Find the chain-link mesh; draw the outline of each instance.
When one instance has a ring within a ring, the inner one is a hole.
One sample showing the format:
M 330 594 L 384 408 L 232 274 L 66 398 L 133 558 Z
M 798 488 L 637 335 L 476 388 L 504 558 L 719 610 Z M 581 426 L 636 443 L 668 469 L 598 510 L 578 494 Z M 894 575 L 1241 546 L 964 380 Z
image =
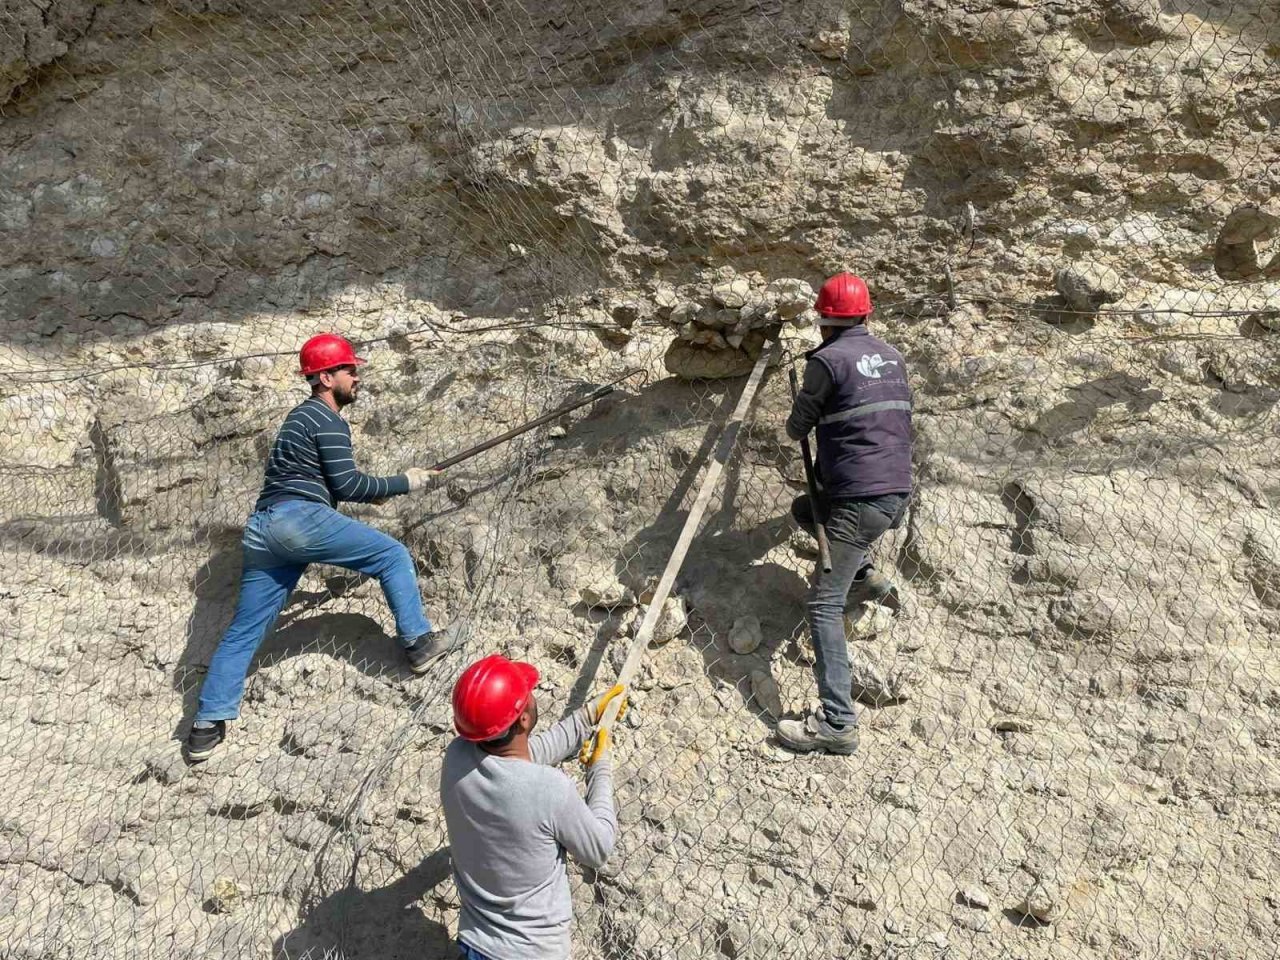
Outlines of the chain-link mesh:
M 1280 14 L 1268 0 L 678 2 L 9 0 L 0 5 L 0 675 L 1 682 L 0 956 L 13 957 L 451 957 L 458 910 L 437 794 L 452 680 L 468 659 L 496 649 L 539 665 L 545 716 L 557 716 L 612 681 L 752 360 L 779 329 L 789 365 L 812 343 L 812 287 L 828 272 L 853 268 L 872 281 L 876 330 L 906 353 L 916 391 L 916 489 L 907 523 L 879 544 L 875 562 L 898 583 L 900 610 L 867 604 L 848 619 L 863 742 L 853 758 L 790 755 L 772 740 L 773 720 L 816 696 L 804 611 L 815 546 L 788 515 L 805 482 L 798 450 L 786 437 L 787 378 L 771 372 L 691 550 L 616 740 L 620 844 L 602 872 L 573 870 L 576 958 L 1276 957 L 1280 629 L 1280 445 L 1275 404 L 1280 395 Z M 179 750 L 208 661 L 236 606 L 242 531 L 277 424 L 301 396 L 295 349 L 321 329 L 347 334 L 366 350 L 365 397 L 349 410 L 360 465 L 374 474 L 430 464 L 631 372 L 612 395 L 453 468 L 428 492 L 347 510 L 409 546 L 432 620 L 470 622 L 470 642 L 417 678 L 404 667 L 377 582 L 313 565 L 254 661 L 242 716 L 209 763 L 188 767 Z

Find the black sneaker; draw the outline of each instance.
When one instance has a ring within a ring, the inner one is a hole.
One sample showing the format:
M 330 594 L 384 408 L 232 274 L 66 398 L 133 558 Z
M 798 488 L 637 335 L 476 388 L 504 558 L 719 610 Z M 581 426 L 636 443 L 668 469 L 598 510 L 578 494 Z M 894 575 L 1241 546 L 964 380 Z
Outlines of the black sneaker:
M 207 759 L 225 738 L 225 720 L 218 720 L 210 727 L 192 727 L 186 742 L 186 754 L 189 761 L 198 762 Z
M 461 632 L 459 625 L 455 625 L 420 636 L 410 645 L 404 648 L 410 670 L 417 675 L 426 671 L 431 663 L 451 650 L 458 644 Z

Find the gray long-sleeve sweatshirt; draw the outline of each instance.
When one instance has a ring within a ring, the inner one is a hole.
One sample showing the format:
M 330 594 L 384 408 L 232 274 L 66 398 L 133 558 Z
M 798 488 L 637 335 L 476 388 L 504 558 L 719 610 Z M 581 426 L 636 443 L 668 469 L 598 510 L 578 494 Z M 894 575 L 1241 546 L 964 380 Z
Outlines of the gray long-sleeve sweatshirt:
M 529 740 L 532 762 L 492 756 L 472 743 L 457 737 L 447 748 L 441 775 L 441 796 L 447 825 L 455 881 L 462 905 L 458 939 L 493 960 L 566 960 L 570 955 L 572 908 L 565 853 L 593 868 L 603 865 L 613 848 L 617 833 L 611 781 L 611 761 L 608 753 L 588 769 L 586 802 L 569 776 L 551 766 L 576 754 L 592 727 L 585 707 Z

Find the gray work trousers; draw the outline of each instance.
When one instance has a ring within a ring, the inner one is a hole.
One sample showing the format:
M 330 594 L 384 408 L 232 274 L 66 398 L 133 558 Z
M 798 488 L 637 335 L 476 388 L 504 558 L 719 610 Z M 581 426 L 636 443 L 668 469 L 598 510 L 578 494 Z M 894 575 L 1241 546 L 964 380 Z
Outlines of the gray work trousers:
M 832 570 L 828 573 L 817 570 L 807 601 L 807 614 L 816 661 L 815 670 L 820 697 L 827 722 L 837 730 L 857 723 L 851 695 L 851 672 L 844 628 L 844 611 L 850 588 L 870 568 L 866 558 L 872 545 L 888 530 L 899 525 L 909 500 L 909 494 L 897 493 L 867 498 L 835 498 L 828 502 L 822 516 L 830 547 Z M 806 494 L 793 501 L 792 516 L 807 530 L 814 533 L 812 504 Z

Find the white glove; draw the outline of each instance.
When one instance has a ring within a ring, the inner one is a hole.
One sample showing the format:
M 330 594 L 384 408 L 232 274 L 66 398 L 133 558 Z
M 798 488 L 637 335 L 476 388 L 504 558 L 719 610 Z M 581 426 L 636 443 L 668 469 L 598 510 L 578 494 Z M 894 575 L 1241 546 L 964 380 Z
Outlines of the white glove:
M 425 468 L 415 467 L 411 467 L 406 470 L 405 475 L 408 481 L 410 492 L 416 491 L 425 486 L 428 480 L 443 473 L 444 471 Z

